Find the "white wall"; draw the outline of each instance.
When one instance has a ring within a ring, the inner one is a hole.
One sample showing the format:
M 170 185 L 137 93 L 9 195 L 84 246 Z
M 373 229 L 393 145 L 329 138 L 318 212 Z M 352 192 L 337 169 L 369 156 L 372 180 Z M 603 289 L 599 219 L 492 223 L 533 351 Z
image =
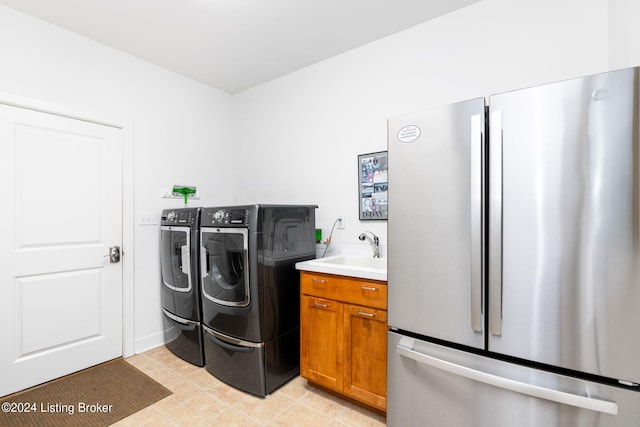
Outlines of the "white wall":
M 218 183 L 230 182 L 228 175 L 231 167 L 230 120 L 230 95 L 163 69 L 4 7 L 0 5 L 0 94 L 16 95 L 54 104 L 98 118 L 121 120 L 132 136 L 127 142 L 134 144 L 134 187 L 135 211 L 156 211 L 169 207 L 181 207 L 181 200 L 161 199 L 162 190 L 171 188 L 175 184 L 196 184 L 201 194 L 200 205 L 231 204 L 233 197 L 231 188 Z M 159 285 L 158 228 L 153 226 L 135 226 L 127 224 L 128 229 L 134 231 L 135 317 L 135 347 L 138 352 L 163 343 Z M 123 247 L 126 258 L 131 248 Z
M 357 154 L 386 150 L 386 119 L 395 115 L 474 97 L 607 70 L 607 0 L 549 0 L 535 1 L 485 0 L 466 8 L 298 71 L 236 95 L 233 100 L 236 157 L 244 166 L 236 171 L 236 202 L 269 201 L 318 204 L 317 223 L 329 229 L 338 215 L 346 215 L 346 228 L 334 234 L 335 250 L 340 250 L 340 243 L 356 244 L 359 232 L 369 229 L 380 236 L 386 245 L 386 221 L 358 221 Z
M 609 13 L 608 17 L 609 39 L 609 65 L 611 69 L 617 69 L 636 66 L 640 65 L 640 1 L 636 0 L 609 0 Z

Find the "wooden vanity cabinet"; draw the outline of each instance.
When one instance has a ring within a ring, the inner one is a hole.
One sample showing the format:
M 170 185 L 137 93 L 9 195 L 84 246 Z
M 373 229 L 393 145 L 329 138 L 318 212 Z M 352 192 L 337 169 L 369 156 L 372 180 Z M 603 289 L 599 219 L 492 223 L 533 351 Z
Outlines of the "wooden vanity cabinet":
M 386 282 L 302 271 L 301 276 L 301 345 L 300 366 L 301 376 L 312 382 L 382 411 L 386 411 L 387 293 Z

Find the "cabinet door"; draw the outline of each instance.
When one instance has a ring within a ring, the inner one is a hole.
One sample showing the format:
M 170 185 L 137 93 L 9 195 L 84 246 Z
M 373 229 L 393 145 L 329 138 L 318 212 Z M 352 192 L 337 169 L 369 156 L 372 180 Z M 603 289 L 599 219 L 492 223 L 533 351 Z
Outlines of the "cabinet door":
M 344 392 L 358 400 L 380 409 L 386 410 L 387 319 L 387 311 L 353 305 L 346 305 L 344 311 L 344 331 L 346 339 L 345 368 L 345 377 Z
M 343 391 L 343 366 L 344 348 L 343 329 L 343 304 L 335 301 L 303 295 L 301 303 L 301 376 L 323 386 L 339 391 Z

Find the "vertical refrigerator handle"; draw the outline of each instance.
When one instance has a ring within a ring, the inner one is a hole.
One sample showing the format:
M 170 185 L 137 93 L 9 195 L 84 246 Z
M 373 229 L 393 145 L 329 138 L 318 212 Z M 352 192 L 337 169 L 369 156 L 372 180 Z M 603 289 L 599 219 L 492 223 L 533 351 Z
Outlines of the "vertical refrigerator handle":
M 483 328 L 482 307 L 483 302 L 482 293 L 482 256 L 483 252 L 482 243 L 482 204 L 483 182 L 482 176 L 483 172 L 482 168 L 483 164 L 483 129 L 484 121 L 481 115 L 473 115 L 471 118 L 471 143 L 470 158 L 471 163 L 470 167 L 471 175 L 470 179 L 471 209 L 470 215 L 471 257 L 471 275 L 470 280 L 471 290 L 471 327 L 473 331 L 482 332 Z
M 502 239 L 503 167 L 502 155 L 503 155 L 502 115 L 501 111 L 491 112 L 490 121 L 489 156 L 489 222 L 488 226 L 489 240 L 488 281 L 489 305 L 488 309 L 489 323 L 489 332 L 493 335 L 500 336 L 502 332 Z

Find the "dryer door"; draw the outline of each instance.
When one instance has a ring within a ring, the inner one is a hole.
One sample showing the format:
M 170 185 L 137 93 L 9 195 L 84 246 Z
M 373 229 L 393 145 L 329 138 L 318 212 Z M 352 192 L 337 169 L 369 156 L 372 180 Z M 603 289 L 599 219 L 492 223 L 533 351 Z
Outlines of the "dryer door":
M 192 288 L 192 282 L 190 268 L 191 264 L 190 259 L 190 227 L 161 226 L 161 240 L 160 244 L 162 284 L 173 291 L 182 292 L 190 292 Z
M 244 228 L 216 228 L 202 227 L 201 232 L 201 255 L 202 289 L 204 297 L 218 304 L 235 307 L 246 307 L 250 304 L 249 283 L 248 245 L 248 230 Z

